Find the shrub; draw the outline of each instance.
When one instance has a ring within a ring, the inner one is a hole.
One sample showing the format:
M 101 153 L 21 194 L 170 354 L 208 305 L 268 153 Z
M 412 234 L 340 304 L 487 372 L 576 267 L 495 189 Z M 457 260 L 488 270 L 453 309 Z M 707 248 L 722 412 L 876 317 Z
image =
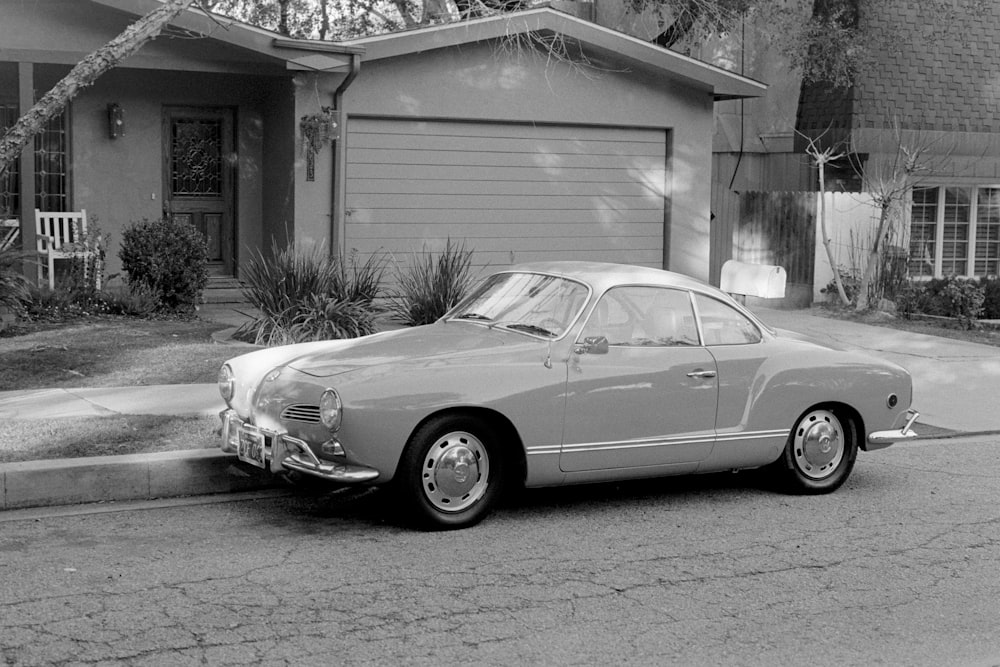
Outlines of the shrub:
M 944 289 L 944 295 L 950 305 L 951 316 L 956 318 L 961 327 L 965 329 L 973 328 L 982 314 L 985 295 L 984 290 L 975 284 L 973 280 L 954 279 L 947 284 Z
M 86 252 L 84 256 L 75 256 L 71 259 L 67 286 L 69 291 L 77 295 L 92 295 L 98 291 L 98 284 L 103 285 L 107 243 L 111 240 L 103 234 L 97 221 L 97 216 L 92 216 L 90 223 L 85 234 L 81 234 L 77 240 L 64 246 L 64 250 L 78 250 Z
M 848 299 L 851 304 L 856 304 L 861 284 L 861 277 L 858 271 L 841 267 L 837 268 L 843 288 Z M 831 280 L 825 287 L 821 289 L 821 293 L 826 294 L 828 302 L 834 304 L 840 304 L 840 297 L 834 280 Z
M 908 317 L 915 313 L 937 316 L 955 318 L 962 328 L 973 328 L 984 312 L 984 302 L 986 298 L 986 288 L 978 284 L 974 281 L 953 277 L 928 280 L 924 283 L 909 283 L 896 297 L 897 311 Z
M 316 245 L 308 250 L 298 250 L 292 245 L 282 250 L 273 242 L 271 259 L 259 252 L 243 267 L 244 297 L 261 313 L 237 332 L 237 337 L 264 345 L 275 345 L 333 338 L 349 338 L 374 333 L 375 317 L 379 311 L 374 302 L 380 291 L 386 260 L 380 253 L 372 254 L 365 263 L 359 263 L 357 252 L 352 252 L 347 259 L 330 257 L 323 245 Z
M 896 290 L 895 298 L 896 310 L 897 314 L 909 320 L 914 314 L 922 312 L 921 307 L 921 301 L 923 297 L 924 289 L 922 285 L 912 282 L 906 282 Z
M 145 220 L 134 224 L 124 230 L 119 253 L 130 289 L 148 288 L 157 300 L 159 310 L 193 310 L 207 283 L 207 248 L 204 236 L 190 224 L 163 219 L 153 221 Z
M 954 279 L 950 277 L 932 279 L 924 283 L 922 292 L 919 303 L 919 312 L 930 315 L 952 317 L 950 300 L 945 296 L 945 290 L 947 286 Z
M 435 322 L 467 294 L 473 282 L 471 271 L 472 250 L 467 250 L 464 243 L 457 245 L 449 238 L 442 252 L 437 255 L 424 249 L 422 255 L 414 255 L 410 267 L 396 270 L 397 292 L 390 300 L 390 310 L 402 321 L 412 326 L 417 326 Z
M 0 251 L 0 306 L 5 306 L 15 313 L 20 313 L 29 299 L 29 282 L 23 274 L 23 263 L 27 256 L 20 248 L 11 247 Z
M 159 301 L 152 289 L 144 285 L 137 285 L 126 290 L 120 287 L 99 293 L 103 299 L 105 309 L 108 314 L 119 315 L 140 318 L 149 318 L 155 314 L 159 305 Z
M 288 327 L 291 339 L 300 342 L 359 337 L 375 332 L 375 311 L 371 306 L 371 302 L 363 299 L 346 299 L 331 295 L 314 294 L 309 296 L 298 308 Z
M 1000 319 L 1000 278 L 995 277 L 981 279 L 978 286 L 983 290 L 984 294 L 983 311 L 982 318 L 993 320 Z

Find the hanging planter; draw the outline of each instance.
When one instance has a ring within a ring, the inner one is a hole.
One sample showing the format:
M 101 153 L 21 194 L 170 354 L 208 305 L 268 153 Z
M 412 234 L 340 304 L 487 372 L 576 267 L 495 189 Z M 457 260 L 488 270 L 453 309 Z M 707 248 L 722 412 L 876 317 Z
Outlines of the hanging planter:
M 322 107 L 320 112 L 302 116 L 300 123 L 300 130 L 302 134 L 304 147 L 309 153 L 317 153 L 325 146 L 331 143 L 336 137 L 338 122 L 338 113 L 330 107 Z

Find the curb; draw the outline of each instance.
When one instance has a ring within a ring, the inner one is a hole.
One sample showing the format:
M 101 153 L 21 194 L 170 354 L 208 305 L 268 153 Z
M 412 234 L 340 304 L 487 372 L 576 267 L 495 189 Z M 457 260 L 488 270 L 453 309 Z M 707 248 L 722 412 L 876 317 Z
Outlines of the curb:
M 285 487 L 280 478 L 258 469 L 238 463 L 234 455 L 210 449 L 160 453 L 90 457 L 0 464 L 0 511 L 32 508 L 118 501 L 144 500 L 255 491 Z M 964 432 L 950 431 L 916 437 L 914 441 L 950 440 L 1000 434 L 1000 431 Z
M 259 490 L 281 486 L 281 480 L 263 471 L 239 465 L 233 455 L 216 450 L 189 450 L 176 452 L 93 457 L 0 464 L 0 510 L 113 501 L 135 500 Z

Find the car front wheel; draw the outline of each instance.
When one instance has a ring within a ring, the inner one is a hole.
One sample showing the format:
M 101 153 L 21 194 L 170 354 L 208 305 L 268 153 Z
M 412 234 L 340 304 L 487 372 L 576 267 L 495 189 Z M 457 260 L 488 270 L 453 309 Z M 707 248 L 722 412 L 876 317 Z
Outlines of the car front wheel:
M 413 520 L 422 527 L 434 529 L 454 529 L 472 526 L 486 516 L 496 502 L 503 484 L 505 467 L 493 431 L 487 422 L 472 416 L 442 416 L 430 420 L 414 433 L 404 452 L 397 478 L 397 486 L 401 499 Z
M 825 407 L 817 407 L 809 410 L 797 421 L 791 432 L 782 456 L 775 464 L 775 469 L 783 486 L 789 491 L 796 493 L 818 494 L 832 492 L 844 483 L 852 471 L 858 451 L 857 430 L 853 420 Z

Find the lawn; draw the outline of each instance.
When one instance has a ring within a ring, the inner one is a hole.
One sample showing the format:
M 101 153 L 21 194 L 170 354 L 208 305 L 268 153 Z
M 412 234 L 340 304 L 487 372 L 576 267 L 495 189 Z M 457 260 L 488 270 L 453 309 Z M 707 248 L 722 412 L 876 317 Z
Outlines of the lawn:
M 221 344 L 211 337 L 226 325 L 195 319 L 140 320 L 124 318 L 92 318 L 65 322 L 19 324 L 0 333 L 0 391 L 52 388 L 107 387 L 166 384 L 214 383 L 220 365 L 229 358 L 255 348 L 245 345 Z M 212 417 L 137 415 L 119 415 L 108 417 L 65 418 L 36 421 L 9 419 L 0 422 L 0 463 L 58 458 L 141 453 L 215 447 L 218 443 L 215 433 L 219 419 Z
M 971 329 L 963 329 L 951 318 L 936 318 L 916 316 L 911 319 L 898 318 L 881 312 L 874 312 L 857 313 L 852 310 L 833 307 L 815 307 L 809 312 L 813 315 L 850 320 L 870 325 L 890 328 L 913 333 L 935 336 L 1000 347 L 1000 329 L 995 322 L 980 323 L 979 327 Z
M 218 369 L 225 360 L 250 349 L 246 346 L 219 344 L 212 339 L 212 333 L 221 330 L 225 325 L 196 319 L 141 320 L 124 318 L 95 318 L 81 321 L 20 325 L 0 333 L 0 391 L 48 388 L 100 387 L 215 382 Z

